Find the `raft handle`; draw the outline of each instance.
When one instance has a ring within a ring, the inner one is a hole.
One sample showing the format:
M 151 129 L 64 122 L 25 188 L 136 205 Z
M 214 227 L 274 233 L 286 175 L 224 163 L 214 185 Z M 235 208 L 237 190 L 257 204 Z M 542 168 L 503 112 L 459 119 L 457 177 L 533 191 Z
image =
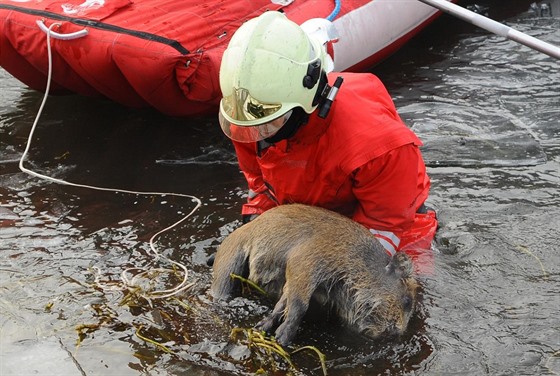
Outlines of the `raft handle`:
M 44 24 L 43 20 L 37 20 L 36 23 L 43 32 L 50 34 L 51 37 L 56 39 L 67 40 L 75 39 L 83 37 L 87 35 L 88 34 L 88 30 L 87 29 L 83 29 L 72 33 L 64 34 L 58 33 L 51 30 Z

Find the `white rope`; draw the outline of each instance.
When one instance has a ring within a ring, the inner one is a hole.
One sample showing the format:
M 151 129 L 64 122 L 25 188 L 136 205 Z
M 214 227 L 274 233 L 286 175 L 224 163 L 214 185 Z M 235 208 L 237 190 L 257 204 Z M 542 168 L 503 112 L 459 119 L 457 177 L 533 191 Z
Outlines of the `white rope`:
M 155 256 L 154 262 L 161 258 L 171 264 L 181 268 L 184 274 L 181 283 L 174 287 L 169 289 L 146 292 L 141 292 L 145 297 L 162 298 L 172 296 L 192 286 L 194 283 L 188 283 L 188 278 L 189 272 L 186 266 L 180 263 L 160 255 L 155 246 L 155 239 L 162 234 L 176 227 L 180 224 L 188 219 L 202 204 L 200 199 L 195 196 L 185 194 L 162 192 L 148 192 L 136 191 L 114 188 L 107 188 L 75 183 L 55 178 L 30 170 L 24 166 L 24 160 L 26 159 L 31 146 L 31 142 L 50 90 L 52 75 L 52 56 L 50 36 L 53 27 L 61 25 L 57 23 L 53 23 L 48 29 L 46 33 L 47 40 L 48 66 L 47 83 L 43 99 L 29 134 L 27 144 L 19 161 L 19 166 L 20 170 L 28 174 L 44 180 L 59 184 L 102 191 L 142 195 L 172 196 L 189 198 L 197 204 L 188 214 L 178 221 L 156 233 L 150 238 L 149 243 L 150 248 Z M 121 278 L 126 287 L 130 289 L 139 287 L 135 285 L 139 276 L 147 274 L 150 271 L 139 268 L 127 268 L 121 274 Z M 127 277 L 129 272 L 143 270 L 142 272 L 135 275 L 131 278 Z M 167 269 L 155 269 L 161 271 L 175 272 L 173 270 Z

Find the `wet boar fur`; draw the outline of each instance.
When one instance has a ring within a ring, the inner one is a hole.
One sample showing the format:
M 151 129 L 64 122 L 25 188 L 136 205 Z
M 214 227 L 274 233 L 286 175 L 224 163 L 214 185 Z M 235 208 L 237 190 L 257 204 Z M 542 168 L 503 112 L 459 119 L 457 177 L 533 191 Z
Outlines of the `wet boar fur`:
M 214 264 L 211 292 L 215 299 L 230 299 L 239 292 L 239 281 L 230 277 L 231 273 L 245 277 L 255 282 L 272 296 L 279 298 L 271 314 L 260 322 L 257 327 L 275 336 L 279 343 L 285 345 L 292 341 L 312 299 L 332 310 L 347 326 L 373 339 L 383 334 L 401 334 L 406 328 L 416 304 L 417 282 L 412 275 L 412 262 L 403 252 L 392 258 L 387 254 L 381 245 L 366 228 L 346 217 L 324 209 L 297 204 L 278 206 L 266 212 L 251 222 L 240 227 L 230 234 L 218 248 Z

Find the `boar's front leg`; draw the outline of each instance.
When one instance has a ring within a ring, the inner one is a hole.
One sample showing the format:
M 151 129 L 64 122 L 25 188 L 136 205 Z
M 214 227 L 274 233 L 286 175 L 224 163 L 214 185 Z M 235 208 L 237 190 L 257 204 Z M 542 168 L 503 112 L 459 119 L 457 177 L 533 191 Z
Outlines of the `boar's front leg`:
M 285 282 L 282 294 L 270 315 L 259 323 L 260 328 L 270 333 L 276 328 L 275 335 L 276 341 L 283 346 L 289 344 L 296 335 L 301 322 L 308 309 L 311 297 L 317 286 L 318 282 L 318 278 L 313 273 L 314 269 L 307 256 L 306 245 L 302 244 L 300 249 L 293 249 L 286 264 L 285 277 Z
M 307 257 L 307 253 L 305 248 L 300 252 L 294 251 L 286 266 L 286 280 L 279 303 L 273 312 L 279 315 L 275 319 L 279 317 L 282 322 L 280 326 L 276 329 L 275 335 L 277 342 L 283 345 L 289 344 L 296 335 L 299 327 L 308 309 L 310 302 L 312 296 L 317 287 L 319 278 L 314 273 L 315 269 L 313 263 L 310 263 Z
M 259 322 L 256 326 L 257 329 L 265 331 L 268 334 L 272 334 L 275 330 L 280 324 L 283 318 L 286 305 L 285 293 L 283 294 L 278 301 L 275 306 L 273 310 L 269 315 Z
M 269 334 L 275 333 L 275 338 L 278 343 L 284 346 L 290 343 L 296 335 L 300 324 L 308 308 L 310 297 L 302 298 L 300 293 L 292 294 L 286 286 L 282 295 L 276 304 L 271 314 L 259 322 L 256 326 L 257 329 L 262 330 Z
M 276 329 L 275 336 L 277 342 L 283 346 L 288 345 L 296 335 L 299 327 L 308 309 L 310 297 L 301 297 L 300 294 L 290 294 L 290 292 L 285 289 L 284 296 L 287 293 L 286 303 L 284 311 L 284 319 L 281 325 Z

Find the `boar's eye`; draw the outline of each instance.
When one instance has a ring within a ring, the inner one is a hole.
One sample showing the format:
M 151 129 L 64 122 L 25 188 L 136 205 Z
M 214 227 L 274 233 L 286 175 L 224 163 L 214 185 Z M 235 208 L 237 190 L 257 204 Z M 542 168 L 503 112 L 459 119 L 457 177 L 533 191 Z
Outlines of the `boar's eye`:
M 408 295 L 407 295 L 403 297 L 401 302 L 402 302 L 403 309 L 406 311 L 408 311 L 412 309 L 412 305 L 413 301 L 412 297 Z

